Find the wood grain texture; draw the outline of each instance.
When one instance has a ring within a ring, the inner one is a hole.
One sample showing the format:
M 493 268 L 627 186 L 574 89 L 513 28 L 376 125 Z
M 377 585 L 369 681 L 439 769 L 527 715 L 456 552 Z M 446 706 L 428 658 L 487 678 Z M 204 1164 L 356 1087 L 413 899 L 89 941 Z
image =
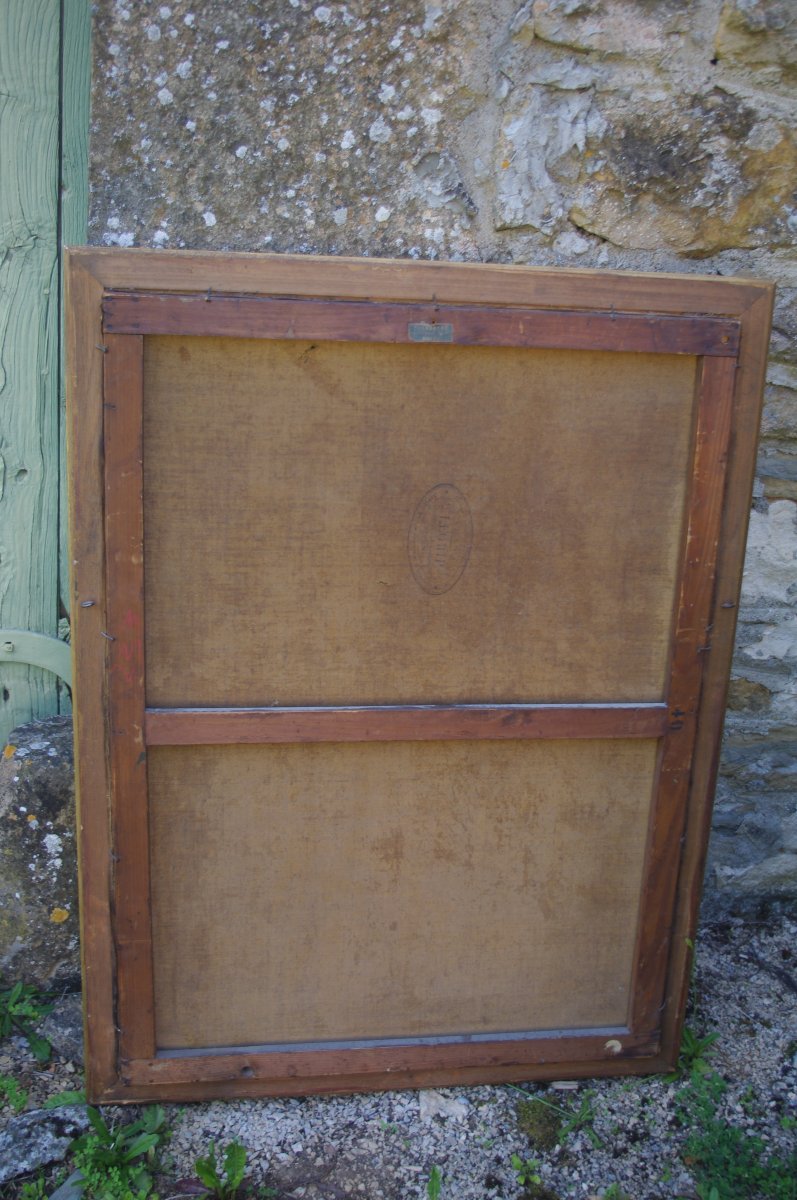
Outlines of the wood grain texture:
M 58 248 L 57 244 L 59 75 L 59 5 L 57 0 L 6 0 L 0 8 L 0 157 L 4 182 L 0 188 L 0 578 L 0 626 L 56 636 L 58 628 L 59 380 L 58 341 Z M 0 668 L 0 744 L 16 725 L 59 711 L 59 684 L 46 670 L 5 662 Z
M 104 1094 L 117 1077 L 116 1018 L 114 1007 L 114 956 L 111 923 L 111 841 L 106 719 L 105 600 L 103 439 L 103 355 L 101 351 L 101 287 L 91 275 L 67 256 L 66 269 L 67 408 L 70 475 L 70 547 L 72 602 L 72 645 L 76 703 L 74 717 L 76 796 L 87 1096 Z
M 250 707 L 367 704 L 660 701 L 667 675 L 694 397 L 695 358 L 500 348 L 147 337 L 145 341 L 145 464 L 148 705 L 152 707 Z M 460 570 L 455 582 L 439 593 L 432 568 L 435 554 Z M 433 493 L 459 497 L 451 512 L 427 508 Z M 419 568 L 414 545 L 433 573 Z
M 558 349 L 734 356 L 738 350 L 739 322 L 708 317 L 656 316 L 610 312 L 544 311 L 504 307 L 392 304 L 351 301 L 333 303 L 323 300 L 218 296 L 208 293 L 204 296 L 145 295 L 125 293 L 108 296 L 104 303 L 105 330 L 117 333 L 252 337 L 395 343 L 430 341 L 467 345 L 518 346 Z
M 390 707 L 291 709 L 148 709 L 145 713 L 145 739 L 147 745 L 186 745 L 366 741 L 558 738 L 655 737 L 663 735 L 668 725 L 668 707 L 663 704 L 642 705 L 566 706 L 542 705 L 524 706 Z
M 757 301 L 769 285 L 714 276 L 573 269 L 565 270 L 486 264 L 473 264 L 258 253 L 219 254 L 215 252 L 136 249 L 86 248 L 78 252 L 83 266 L 109 290 L 118 290 L 206 294 L 210 292 L 441 303 L 479 303 L 572 310 L 590 308 L 606 311 L 706 315 L 738 317 Z
M 601 1065 L 618 1065 L 655 1052 L 657 1043 L 631 1035 L 626 1028 L 618 1027 L 592 1033 L 571 1031 L 555 1036 L 542 1035 L 510 1042 L 492 1041 L 435 1045 L 391 1046 L 351 1049 L 275 1050 L 267 1053 L 245 1052 L 180 1057 L 160 1056 L 150 1061 L 124 1063 L 123 1074 L 132 1083 L 157 1083 L 166 1079 L 178 1084 L 195 1079 L 200 1065 L 208 1083 L 228 1080 L 304 1078 L 310 1077 L 365 1077 L 380 1073 L 398 1075 L 414 1072 L 474 1070 L 493 1071 L 526 1063 L 526 1071 L 533 1071 L 535 1065 L 541 1063 L 552 1066 L 575 1060 L 588 1058 Z
M 165 1100 L 196 1101 L 264 1096 L 302 1096 L 312 1093 L 332 1095 L 366 1091 L 449 1086 L 476 1086 L 487 1083 L 593 1077 L 596 1069 L 594 1058 L 535 1059 L 531 1062 L 518 1061 L 518 1055 L 513 1062 L 481 1066 L 408 1067 L 401 1070 L 382 1068 L 343 1076 L 323 1074 L 313 1076 L 291 1075 L 275 1076 L 269 1073 L 267 1065 L 249 1074 L 240 1066 L 225 1079 L 196 1078 L 188 1083 L 175 1081 L 154 1083 L 146 1067 L 139 1071 L 136 1064 L 122 1064 L 118 1081 L 97 1097 L 98 1102 L 122 1104 L 136 1102 L 137 1098 L 152 1102 Z M 666 1069 L 666 1062 L 654 1042 L 637 1044 L 627 1055 L 601 1059 L 599 1065 L 600 1074 L 605 1077 L 658 1073 Z M 592 1050 L 588 1042 L 585 1049 Z
M 680 600 L 673 646 L 672 681 L 669 695 L 671 730 L 662 745 L 658 792 L 645 871 L 635 980 L 632 1023 L 634 1030 L 659 1028 L 671 942 L 671 917 L 676 891 L 705 657 L 710 649 L 710 622 L 725 483 L 725 466 L 730 435 L 736 365 L 734 361 L 705 358 L 699 383 L 698 417 L 688 523 L 680 579 Z
M 104 404 L 106 591 L 107 630 L 102 633 L 107 642 L 110 766 L 114 839 L 116 847 L 114 879 L 115 939 L 121 1054 L 143 1058 L 155 1052 L 149 874 L 149 842 L 146 757 L 144 737 L 143 532 L 142 416 L 143 382 L 143 348 L 141 337 L 104 336 Z
M 716 782 L 729 676 L 733 652 L 756 459 L 757 444 L 774 301 L 774 286 L 762 283 L 752 304 L 741 314 L 743 335 L 735 383 L 732 414 L 733 432 L 729 445 L 725 495 L 714 593 L 710 617 L 711 651 L 707 652 L 699 708 L 685 834 L 683 860 L 679 878 L 672 951 L 667 980 L 667 999 L 662 1016 L 662 1039 L 669 1063 L 677 1061 L 691 972 L 691 948 L 697 928 L 702 883 L 711 826 L 712 802 Z
M 625 1024 L 632 970 L 636 916 L 657 747 L 654 740 L 610 741 L 425 742 L 150 748 L 149 772 L 157 1044 L 160 1049 L 613 1025 Z

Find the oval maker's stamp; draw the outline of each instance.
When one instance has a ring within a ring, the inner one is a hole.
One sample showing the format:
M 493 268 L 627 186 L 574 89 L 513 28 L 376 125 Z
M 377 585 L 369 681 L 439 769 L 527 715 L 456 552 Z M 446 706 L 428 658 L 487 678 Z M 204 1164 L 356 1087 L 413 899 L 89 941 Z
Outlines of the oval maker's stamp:
M 439 484 L 428 491 L 422 498 L 416 508 L 410 525 L 408 543 L 409 561 L 414 578 L 421 589 L 431 595 L 440 595 L 450 590 L 463 574 L 468 562 L 472 545 L 473 529 L 471 512 L 467 500 L 453 484 Z

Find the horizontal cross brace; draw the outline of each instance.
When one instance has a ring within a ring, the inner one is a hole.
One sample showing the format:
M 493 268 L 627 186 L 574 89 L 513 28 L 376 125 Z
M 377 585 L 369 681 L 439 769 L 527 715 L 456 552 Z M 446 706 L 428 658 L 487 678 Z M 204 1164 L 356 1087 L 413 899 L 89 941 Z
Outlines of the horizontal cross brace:
M 178 745 L 368 741 L 574 738 L 658 738 L 670 727 L 667 705 L 661 703 L 636 704 L 542 704 L 255 708 L 148 708 L 145 715 L 145 733 L 147 745 Z

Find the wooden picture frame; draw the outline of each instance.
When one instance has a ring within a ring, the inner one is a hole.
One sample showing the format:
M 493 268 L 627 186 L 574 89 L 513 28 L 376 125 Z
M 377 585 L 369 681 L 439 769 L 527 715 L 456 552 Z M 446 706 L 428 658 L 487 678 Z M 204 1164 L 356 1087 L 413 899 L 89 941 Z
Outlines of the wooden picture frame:
M 679 1045 L 738 602 L 773 294 L 770 284 L 717 278 L 292 256 L 82 249 L 68 252 L 68 356 L 76 744 L 88 1097 L 95 1102 L 199 1099 L 652 1072 L 671 1067 Z

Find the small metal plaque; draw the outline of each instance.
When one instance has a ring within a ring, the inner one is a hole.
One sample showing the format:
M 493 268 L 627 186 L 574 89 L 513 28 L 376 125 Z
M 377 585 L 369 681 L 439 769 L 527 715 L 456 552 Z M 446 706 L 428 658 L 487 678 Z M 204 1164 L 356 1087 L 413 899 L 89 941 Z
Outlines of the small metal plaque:
M 453 341 L 453 326 L 449 323 L 434 324 L 428 323 L 408 323 L 408 330 L 409 340 L 417 342 L 440 342 L 449 343 Z

